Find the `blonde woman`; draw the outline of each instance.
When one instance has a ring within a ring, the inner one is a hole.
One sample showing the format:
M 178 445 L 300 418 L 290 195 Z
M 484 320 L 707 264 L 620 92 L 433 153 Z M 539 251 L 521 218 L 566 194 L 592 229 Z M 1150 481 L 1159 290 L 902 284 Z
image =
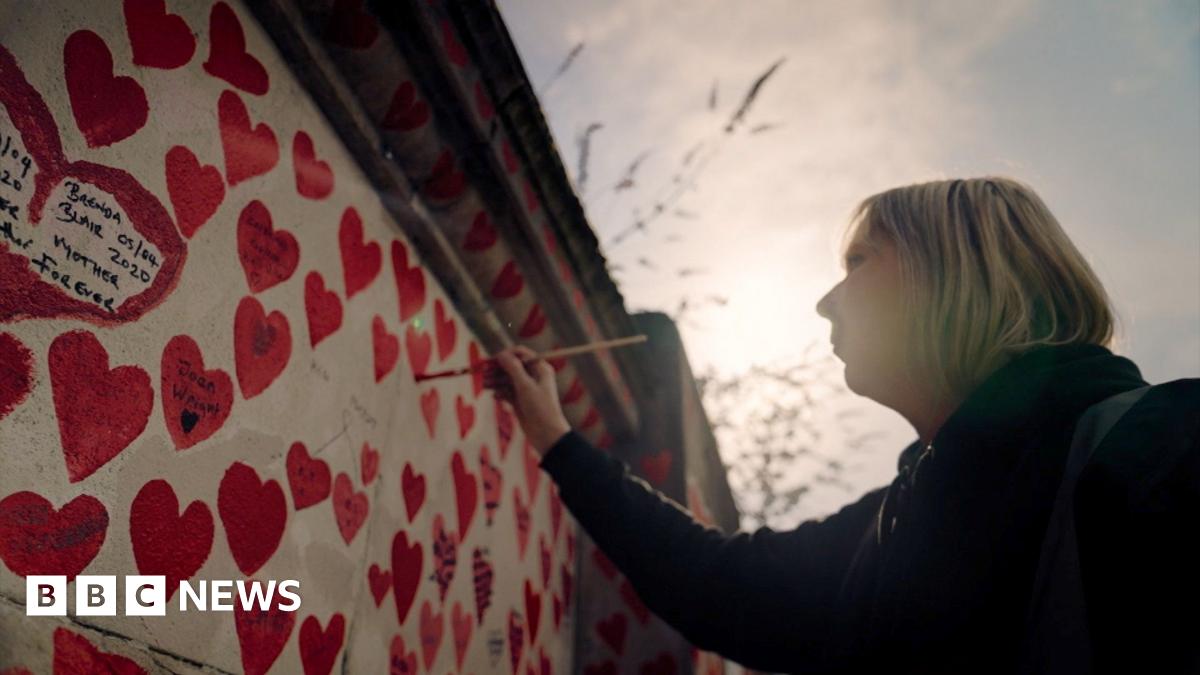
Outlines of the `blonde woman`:
M 1029 186 L 1004 177 L 932 181 L 891 189 L 863 200 L 850 219 L 844 250 L 845 277 L 820 300 L 815 310 L 831 322 L 834 353 L 844 362 L 847 387 L 902 414 L 919 437 L 899 454 L 897 477 L 825 519 L 808 521 L 791 531 L 760 530 L 726 535 L 696 523 L 684 509 L 629 473 L 628 466 L 572 431 L 561 410 L 552 367 L 524 346 L 502 351 L 488 385 L 510 403 L 571 513 L 631 582 L 648 606 L 695 645 L 761 671 L 808 673 L 1021 673 L 1021 648 L 1042 544 L 1077 419 L 1092 403 L 1147 385 L 1134 362 L 1111 352 L 1115 315 L 1096 275 L 1038 195 Z M 1184 452 L 1170 465 L 1152 467 L 1157 483 L 1138 483 L 1142 502 L 1115 471 L 1080 478 L 1078 538 L 1091 651 L 1080 667 L 1102 672 L 1200 672 L 1196 581 L 1200 563 L 1190 549 L 1200 529 L 1200 466 L 1194 452 Z M 1185 437 L 1200 421 L 1194 385 L 1187 401 L 1174 394 L 1148 418 L 1159 428 L 1173 422 Z M 1148 435 L 1139 432 L 1121 448 L 1129 457 L 1156 458 Z M 1172 620 L 1173 607 L 1187 614 Z

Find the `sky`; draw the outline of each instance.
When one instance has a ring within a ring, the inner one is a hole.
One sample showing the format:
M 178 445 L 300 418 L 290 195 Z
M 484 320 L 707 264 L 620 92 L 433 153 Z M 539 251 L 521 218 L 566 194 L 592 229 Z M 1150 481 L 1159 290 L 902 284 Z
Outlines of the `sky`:
M 675 0 L 498 0 L 498 4 L 628 309 L 674 312 L 688 299 L 679 326 L 692 369 L 736 373 L 750 366 L 799 362 L 805 349 L 840 366 L 828 347 L 830 323 L 816 314 L 815 303 L 841 277 L 836 240 L 856 203 L 871 194 L 900 185 L 945 178 L 1005 174 L 1033 186 L 1099 275 L 1116 307 L 1122 340 L 1113 351 L 1131 357 L 1151 384 L 1200 375 L 1200 1 L 1105 2 L 1065 0 L 846 2 Z M 860 431 L 879 432 L 868 451 L 856 454 L 847 476 L 850 488 L 818 488 L 800 504 L 797 520 L 826 514 L 894 476 L 898 453 L 917 436 L 902 416 L 849 392 L 822 402 L 819 420 L 854 408 Z M 722 131 L 756 78 L 782 59 L 732 134 Z M 592 124 L 585 181 L 580 172 L 580 137 Z M 823 435 L 823 453 L 839 456 L 843 436 Z M 561 77 L 554 74 L 578 44 L 584 44 Z M 615 190 L 639 156 L 631 187 Z

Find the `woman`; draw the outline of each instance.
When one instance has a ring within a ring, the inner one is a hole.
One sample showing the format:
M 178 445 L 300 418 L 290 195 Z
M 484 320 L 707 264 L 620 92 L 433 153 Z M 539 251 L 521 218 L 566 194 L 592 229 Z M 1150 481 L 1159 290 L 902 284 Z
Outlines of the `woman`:
M 1108 297 L 1090 266 L 1034 191 L 1015 180 L 995 177 L 932 182 L 895 188 L 865 199 L 851 216 L 844 253 L 845 277 L 818 302 L 817 312 L 832 322 L 832 341 L 850 389 L 897 411 L 911 423 L 919 438 L 900 453 L 896 478 L 825 519 L 809 521 L 786 533 L 766 528 L 727 536 L 696 523 L 683 508 L 628 472 L 628 467 L 571 430 L 560 407 L 552 367 L 523 346 L 503 350 L 487 383 L 515 407 L 519 421 L 572 514 L 634 585 L 647 605 L 693 643 L 755 669 L 778 672 L 1015 672 L 1040 549 L 1076 420 L 1088 406 L 1118 393 L 1147 385 L 1134 362 L 1110 352 L 1114 321 Z M 1123 574 L 1082 552 L 1089 606 L 1110 607 L 1099 596 Z M 1129 621 L 1113 612 L 1091 616 L 1096 643 L 1127 628 Z M 1129 658 L 1145 666 L 1156 657 L 1115 648 L 1096 654 L 1103 665 Z

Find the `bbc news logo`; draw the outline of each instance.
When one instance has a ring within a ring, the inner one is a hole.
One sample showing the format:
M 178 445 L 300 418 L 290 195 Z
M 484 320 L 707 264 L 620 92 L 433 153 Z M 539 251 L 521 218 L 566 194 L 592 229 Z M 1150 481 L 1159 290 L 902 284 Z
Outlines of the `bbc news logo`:
M 240 580 L 200 580 L 194 585 L 187 580 L 181 580 L 177 590 L 179 611 L 233 611 L 235 601 L 246 611 L 269 610 L 276 595 L 289 602 L 279 602 L 277 610 L 292 612 L 300 608 L 299 580 L 246 581 Z M 107 575 L 77 575 L 75 579 L 74 614 L 78 616 L 115 616 L 118 612 L 117 576 Z M 129 616 L 165 616 L 167 607 L 166 577 L 153 575 L 130 575 L 124 577 L 124 593 L 123 614 Z M 26 577 L 26 616 L 65 616 L 67 612 L 67 577 L 60 575 L 31 575 Z

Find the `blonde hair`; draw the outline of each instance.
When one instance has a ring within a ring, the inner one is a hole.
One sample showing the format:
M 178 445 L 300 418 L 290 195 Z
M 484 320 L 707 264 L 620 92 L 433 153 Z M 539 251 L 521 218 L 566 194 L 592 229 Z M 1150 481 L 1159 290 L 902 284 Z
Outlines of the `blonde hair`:
M 935 394 L 941 400 L 960 400 L 992 372 L 1018 354 L 1039 345 L 1090 343 L 1112 348 L 1116 315 L 1108 296 L 1094 271 L 1032 188 L 1012 178 L 991 177 L 934 181 L 894 188 L 866 198 L 854 209 L 842 241 L 842 254 L 855 238 L 870 247 L 883 240 L 895 246 L 905 289 L 904 316 L 911 317 L 908 328 L 911 364 L 922 373 L 933 373 Z

